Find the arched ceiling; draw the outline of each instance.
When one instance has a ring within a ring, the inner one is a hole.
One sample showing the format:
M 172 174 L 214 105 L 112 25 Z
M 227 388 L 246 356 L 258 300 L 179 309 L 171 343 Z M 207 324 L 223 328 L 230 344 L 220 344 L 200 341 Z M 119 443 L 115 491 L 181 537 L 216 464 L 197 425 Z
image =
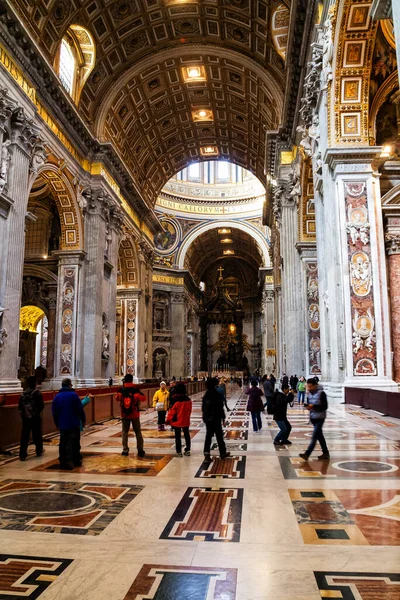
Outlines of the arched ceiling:
M 140 193 L 153 205 L 161 188 L 175 173 L 193 160 L 202 160 L 204 147 L 215 146 L 219 152 L 219 157 L 228 159 L 250 170 L 264 180 L 265 130 L 278 128 L 282 110 L 284 79 L 283 62 L 275 50 L 271 35 L 271 17 L 277 4 L 271 0 L 205 0 L 200 2 L 171 0 L 12 0 L 21 17 L 52 65 L 62 36 L 72 23 L 87 27 L 94 39 L 96 48 L 96 63 L 82 91 L 79 110 L 101 141 L 111 141 L 131 174 Z M 183 68 L 199 64 L 204 70 L 204 80 L 190 83 L 184 81 Z M 213 122 L 196 122 L 192 113 L 197 109 L 212 110 Z
M 216 272 L 220 265 L 224 266 L 224 262 L 231 264 L 236 264 L 243 263 L 246 268 L 256 272 L 263 263 L 262 255 L 256 241 L 247 233 L 238 229 L 230 228 L 230 233 L 219 233 L 219 229 L 212 229 L 200 235 L 193 241 L 186 254 L 185 265 L 197 282 L 203 280 L 205 274 L 209 273 L 213 268 Z M 224 251 L 232 250 L 234 254 L 224 255 Z M 225 244 L 221 242 L 228 239 L 233 241 Z M 224 272 L 224 276 L 228 275 Z

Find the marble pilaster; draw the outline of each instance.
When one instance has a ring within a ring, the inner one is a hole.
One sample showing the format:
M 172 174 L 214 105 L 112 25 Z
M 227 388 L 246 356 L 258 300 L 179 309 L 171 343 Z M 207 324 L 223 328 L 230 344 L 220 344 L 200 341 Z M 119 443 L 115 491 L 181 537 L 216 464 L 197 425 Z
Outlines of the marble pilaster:
M 81 285 L 82 273 L 82 266 L 85 254 L 81 251 L 59 251 L 52 254 L 59 259 L 58 272 L 58 282 L 57 307 L 54 368 L 54 376 L 50 383 L 55 388 L 59 387 L 63 378 L 70 378 L 75 386 L 79 386 L 79 379 L 81 354 L 79 344 L 79 333 L 81 329 L 81 315 L 80 308 L 82 297 Z
M 388 257 L 388 280 L 390 300 L 391 334 L 393 357 L 393 377 L 396 382 L 400 382 L 400 213 L 399 215 L 387 217 L 385 232 L 386 249 Z
M 55 285 L 48 284 L 49 293 L 48 322 L 48 332 L 47 355 L 46 378 L 51 380 L 54 376 L 55 369 L 54 369 L 56 338 L 56 320 L 57 298 L 57 286 Z
M 332 227 L 332 238 L 337 238 L 336 243 L 340 249 L 341 269 L 340 279 L 344 304 L 345 372 L 345 380 L 343 384 L 352 387 L 371 387 L 379 389 L 396 389 L 392 376 L 390 353 L 390 328 L 388 292 L 383 231 L 379 175 L 375 168 L 375 162 L 380 156 L 380 148 L 361 148 L 354 149 L 328 149 L 325 158 L 331 169 L 333 180 L 335 185 L 334 196 L 338 209 L 337 231 Z
M 274 318 L 275 306 L 274 299 L 275 295 L 274 290 L 274 284 L 265 282 L 262 297 L 262 353 L 261 368 L 262 374 L 270 374 L 276 370 L 276 351 L 274 325 Z
M 187 297 L 183 290 L 181 291 L 171 292 L 171 327 L 173 334 L 171 341 L 171 376 L 174 376 L 178 378 L 187 375 L 187 366 L 185 358 L 186 357 L 187 339 L 186 322 L 187 324 Z
M 120 343 L 121 359 L 121 365 L 123 374 L 132 374 L 135 380 L 138 381 L 138 345 L 139 313 L 138 308 L 141 295 L 141 290 L 118 290 L 117 294 L 117 298 L 121 303 Z

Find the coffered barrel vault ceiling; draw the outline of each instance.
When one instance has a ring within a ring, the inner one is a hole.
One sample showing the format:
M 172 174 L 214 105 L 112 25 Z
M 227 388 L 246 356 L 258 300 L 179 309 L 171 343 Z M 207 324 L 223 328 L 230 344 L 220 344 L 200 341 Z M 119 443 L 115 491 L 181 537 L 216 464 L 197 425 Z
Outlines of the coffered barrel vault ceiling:
M 205 0 L 197 3 L 172 0 L 14 0 L 22 19 L 49 61 L 53 63 L 62 37 L 71 23 L 85 26 L 93 36 L 96 48 L 96 62 L 81 95 L 79 110 L 101 141 L 112 141 L 144 197 L 154 205 L 158 193 L 169 178 L 188 163 L 202 158 L 201 147 L 214 146 L 218 148 L 220 158 L 227 158 L 250 170 L 263 180 L 265 130 L 277 128 L 280 120 L 283 94 L 283 64 L 274 47 L 270 31 L 271 15 L 278 4 L 268 0 Z M 205 75 L 204 80 L 190 83 L 184 81 L 182 66 L 203 66 Z M 213 121 L 196 121 L 192 112 L 202 108 L 212 111 Z
M 219 233 L 218 229 L 212 229 L 197 237 L 190 246 L 187 252 L 185 262 L 185 266 L 191 273 L 197 282 L 202 280 L 205 274 L 209 274 L 210 271 L 215 271 L 220 264 L 229 263 L 233 256 L 242 263 L 245 269 L 253 271 L 257 274 L 258 269 L 262 266 L 263 262 L 262 256 L 256 241 L 247 233 L 235 228 L 230 228 L 230 234 Z M 234 255 L 223 253 L 233 249 Z M 232 241 L 228 243 L 222 243 L 227 239 Z

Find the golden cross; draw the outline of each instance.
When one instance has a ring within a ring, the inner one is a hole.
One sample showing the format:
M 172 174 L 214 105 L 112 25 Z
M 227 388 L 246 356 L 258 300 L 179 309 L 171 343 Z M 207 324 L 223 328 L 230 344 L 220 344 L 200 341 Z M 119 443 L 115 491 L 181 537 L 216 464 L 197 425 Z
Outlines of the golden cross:
M 221 265 L 218 270 L 219 274 L 219 276 L 222 280 L 222 275 L 224 271 L 224 270 Z

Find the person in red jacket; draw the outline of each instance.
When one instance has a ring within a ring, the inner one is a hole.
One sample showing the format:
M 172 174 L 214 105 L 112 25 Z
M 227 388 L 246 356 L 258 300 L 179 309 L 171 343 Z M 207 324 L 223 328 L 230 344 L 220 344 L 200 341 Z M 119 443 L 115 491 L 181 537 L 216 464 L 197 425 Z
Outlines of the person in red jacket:
M 145 401 L 146 397 L 142 394 L 137 386 L 133 382 L 133 375 L 127 374 L 124 379 L 124 385 L 119 390 L 116 396 L 116 400 L 120 402 L 122 423 L 122 443 L 123 447 L 122 456 L 129 456 L 128 436 L 131 424 L 136 437 L 137 443 L 138 457 L 145 457 L 143 437 L 141 431 L 139 406 L 141 401 Z
M 187 395 L 186 385 L 182 384 L 177 384 L 175 388 L 174 403 L 170 409 L 167 416 L 166 423 L 171 425 L 174 429 L 175 433 L 176 452 L 177 456 L 181 457 L 183 456 L 182 451 L 181 430 L 183 430 L 186 446 L 184 452 L 184 456 L 190 456 L 191 442 L 189 429 L 190 423 L 190 418 L 192 410 L 192 401 Z

